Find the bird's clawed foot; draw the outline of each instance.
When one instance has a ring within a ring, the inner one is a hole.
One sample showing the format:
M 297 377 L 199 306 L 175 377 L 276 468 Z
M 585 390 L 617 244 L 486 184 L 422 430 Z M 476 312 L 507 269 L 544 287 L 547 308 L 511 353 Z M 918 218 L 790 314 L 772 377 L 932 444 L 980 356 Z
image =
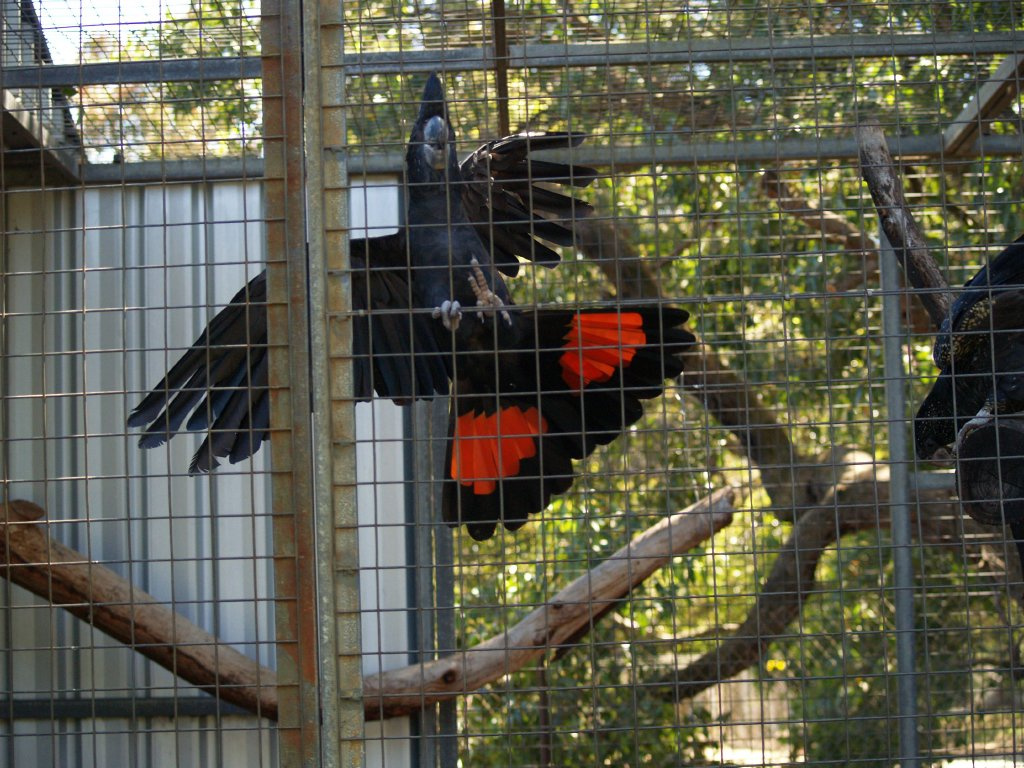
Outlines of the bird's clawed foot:
M 499 296 L 491 290 L 487 283 L 484 273 L 480 267 L 479 262 L 475 258 L 470 262 L 473 273 L 468 279 L 473 292 L 477 299 L 477 306 L 500 310 L 501 315 L 507 325 L 512 326 L 511 318 L 507 310 L 500 309 L 506 305 Z M 478 315 L 482 322 L 485 314 L 479 311 Z
M 446 300 L 440 306 L 435 308 L 432 313 L 432 316 L 435 320 L 440 318 L 446 330 L 453 332 L 457 330 L 462 316 L 461 304 L 455 300 Z
M 965 440 L 972 432 L 991 423 L 995 416 L 995 409 L 990 405 L 986 405 L 978 411 L 974 418 L 970 420 L 960 428 L 953 446 L 951 458 L 959 456 Z

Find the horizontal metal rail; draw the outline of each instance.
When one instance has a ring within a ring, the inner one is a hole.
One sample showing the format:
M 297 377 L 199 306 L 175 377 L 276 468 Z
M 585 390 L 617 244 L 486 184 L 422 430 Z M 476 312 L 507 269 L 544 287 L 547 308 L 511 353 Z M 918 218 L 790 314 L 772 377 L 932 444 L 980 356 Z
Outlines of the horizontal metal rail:
M 209 81 L 248 79 L 261 78 L 262 59 L 255 57 L 244 57 L 169 59 L 119 62 L 85 63 L 78 65 L 46 65 L 4 68 L 0 80 L 3 88 L 62 88 L 109 84 Z
M 639 143 L 631 146 L 607 145 L 598 136 L 571 152 L 572 162 L 601 169 L 641 167 L 653 164 L 679 166 L 719 163 L 773 162 L 818 159 L 857 160 L 859 151 L 856 139 L 852 137 L 835 139 L 727 140 L 700 142 L 673 142 L 655 146 Z M 349 162 L 350 175 L 401 173 L 406 158 L 402 152 L 366 153 L 351 151 Z M 1024 153 L 1024 136 L 1010 135 L 981 136 L 977 142 L 956 157 L 956 161 L 966 161 L 981 156 L 1012 156 Z M 943 136 L 939 130 L 934 135 L 905 137 L 893 136 L 888 139 L 894 157 L 943 157 Z M 951 158 L 943 158 L 948 167 Z
M 818 159 L 855 160 L 859 154 L 855 138 L 844 139 L 801 139 L 770 141 L 677 142 L 660 146 L 606 146 L 596 139 L 572 152 L 571 158 L 574 163 L 618 170 L 658 164 L 683 167 L 718 163 L 783 162 Z M 207 158 L 190 160 L 81 165 L 83 183 L 90 185 L 119 185 L 127 183 L 188 182 L 199 180 L 228 180 L 259 179 L 263 173 L 263 159 Z M 889 141 L 894 156 L 906 158 L 942 158 L 947 167 L 951 162 L 968 162 L 980 156 L 1012 156 L 1024 154 L 1024 136 L 998 135 L 983 136 L 968 149 L 957 154 L 955 159 L 943 156 L 943 136 L 938 132 L 934 136 L 892 137 Z M 335 148 L 348 153 L 350 176 L 401 174 L 404 168 L 405 158 L 402 152 L 373 153 Z
M 254 718 L 253 714 L 241 708 L 209 696 L 168 697 L 102 697 L 86 699 L 9 699 L 0 703 L 0 721 L 33 720 L 82 720 L 96 718 L 124 718 L 234 716 Z
M 672 42 L 567 44 L 563 43 L 509 45 L 508 68 L 548 68 L 620 65 L 672 64 L 878 58 L 948 55 L 980 56 L 1019 52 L 1022 38 L 1018 32 L 950 32 L 938 34 L 844 35 L 809 37 L 702 38 Z M 48 65 L 4 68 L 0 82 L 4 88 L 65 87 L 102 84 L 256 79 L 262 75 L 260 56 L 231 58 L 160 60 L 70 65 Z M 442 50 L 402 50 L 346 54 L 336 62 L 351 75 L 420 72 L 439 70 L 484 70 L 496 67 L 496 56 L 491 46 Z
M 844 35 L 807 37 L 702 38 L 672 42 L 551 44 L 509 45 L 508 68 L 547 68 L 622 65 L 751 62 L 766 61 L 877 58 L 921 56 L 1003 54 L 1020 50 L 1021 38 L 1018 32 L 949 33 L 937 34 Z M 349 74 L 360 75 L 441 70 L 478 70 L 495 68 L 494 49 L 488 47 L 450 50 L 388 51 L 346 55 L 342 63 Z

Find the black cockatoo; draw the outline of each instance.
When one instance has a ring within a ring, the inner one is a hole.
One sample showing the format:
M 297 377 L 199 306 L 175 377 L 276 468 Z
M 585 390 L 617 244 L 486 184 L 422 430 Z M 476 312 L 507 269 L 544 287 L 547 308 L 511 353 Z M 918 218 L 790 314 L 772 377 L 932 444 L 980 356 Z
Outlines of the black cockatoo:
M 933 360 L 941 370 L 928 395 L 922 403 L 915 418 L 915 446 L 918 457 L 923 460 L 931 459 L 938 450 L 954 444 L 961 429 L 985 407 L 991 412 L 1012 412 L 1024 409 L 1024 236 L 1011 244 L 967 282 L 941 327 L 933 349 Z
M 1024 411 L 1024 237 L 1018 238 L 968 281 L 942 325 L 932 355 L 941 372 L 918 410 L 914 424 L 916 453 L 921 460 L 929 460 L 950 446 L 957 461 L 961 497 L 966 511 L 981 522 L 992 524 L 1009 523 L 1024 564 L 1024 517 L 1019 509 L 1024 478 L 1015 477 L 1021 460 L 1016 432 L 999 427 L 995 419 Z
M 596 174 L 592 169 L 542 161 L 529 156 L 532 150 L 576 146 L 584 137 L 574 133 L 519 134 L 482 145 L 459 166 L 441 81 L 430 75 L 409 141 L 406 160 L 407 223 L 393 236 L 351 240 L 355 396 L 363 401 L 375 394 L 401 403 L 453 391 L 442 515 L 452 526 L 463 522 L 476 540 L 492 536 L 499 522 L 514 531 L 573 483 L 572 459 L 582 459 L 642 417 L 641 400 L 661 394 L 666 380 L 682 373 L 680 354 L 695 338 L 682 327 L 689 315 L 683 309 L 650 304 L 618 310 L 525 308 L 514 306 L 501 274 L 516 276 L 520 257 L 553 266 L 560 256 L 544 243 L 571 245 L 574 219 L 591 211 L 588 204 L 551 188 L 553 183 L 587 186 Z M 129 426 L 146 426 L 141 447 L 160 445 L 176 432 L 191 411 L 187 429 L 208 430 L 189 472 L 210 471 L 222 456 L 236 462 L 255 453 L 268 431 L 265 283 L 261 273 L 213 319 L 204 334 L 130 415 Z

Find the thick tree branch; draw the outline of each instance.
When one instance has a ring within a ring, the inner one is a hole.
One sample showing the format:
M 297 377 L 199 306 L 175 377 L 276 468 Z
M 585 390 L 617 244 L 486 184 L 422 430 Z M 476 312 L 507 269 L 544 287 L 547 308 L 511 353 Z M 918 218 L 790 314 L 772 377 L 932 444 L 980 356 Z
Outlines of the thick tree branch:
M 205 691 L 263 717 L 277 719 L 276 674 L 206 632 L 109 569 L 46 536 L 43 509 L 27 501 L 14 501 L 7 505 L 0 505 L 0 575 L 81 619 L 152 660 L 169 671 Z
M 673 557 L 691 549 L 731 522 L 733 489 L 722 489 L 684 510 L 661 521 L 635 538 L 626 546 L 560 591 L 549 602 L 533 611 L 508 631 L 466 650 L 447 657 L 367 677 L 364 681 L 364 699 L 367 720 L 372 720 L 404 715 L 435 703 L 469 693 L 520 669 L 530 661 L 568 642 L 575 641 L 607 607 L 615 604 Z
M 764 652 L 773 641 L 790 632 L 788 628 L 798 617 L 806 598 L 821 590 L 815 575 L 823 552 L 843 536 L 858 531 L 883 529 L 888 526 L 889 473 L 887 465 L 876 464 L 869 455 L 852 450 L 836 466 L 835 494 L 819 507 L 810 511 L 798 520 L 791 535 L 778 554 L 749 614 L 736 631 L 716 648 L 677 672 L 650 686 L 654 694 L 664 698 L 687 699 L 761 662 Z M 925 541 L 962 541 L 977 545 L 996 536 L 993 531 L 959 516 L 956 503 L 945 491 L 920 491 L 913 508 L 916 512 L 926 512 L 914 521 Z
M 819 234 L 827 241 L 840 243 L 849 250 L 862 252 L 877 259 L 877 244 L 873 238 L 848 221 L 843 216 L 821 208 L 795 192 L 781 178 L 777 172 L 770 170 L 764 173 L 761 180 L 761 186 L 767 196 L 775 200 L 781 210 L 801 222 L 810 230 Z
M 277 716 L 276 674 L 224 644 L 110 570 L 46 536 L 41 508 L 23 500 L 0 507 L 0 575 L 61 607 L 209 693 L 272 720 Z M 372 676 L 364 680 L 365 717 L 369 720 L 400 716 L 477 689 L 514 672 L 546 652 L 576 642 L 608 610 L 672 558 L 695 547 L 731 522 L 734 491 L 727 487 L 654 525 L 606 560 L 576 580 L 505 633 L 452 656 Z
M 788 430 L 779 424 L 774 411 L 764 404 L 763 397 L 729 366 L 713 346 L 697 338 L 699 342 L 684 355 L 684 384 L 702 403 L 709 414 L 738 438 L 747 456 L 759 469 L 762 482 L 780 519 L 794 519 L 802 508 L 818 504 L 824 490 L 817 481 L 820 474 L 812 461 L 799 455 L 790 441 Z M 577 225 L 579 250 L 588 258 L 597 263 L 621 296 L 629 298 L 661 296 L 660 283 L 633 243 L 619 229 L 613 220 L 596 218 Z
M 880 219 L 882 228 L 903 269 L 909 284 L 919 291 L 918 295 L 936 327 L 940 326 L 948 313 L 951 302 L 948 286 L 935 261 L 930 255 L 924 235 L 912 215 L 904 195 L 899 175 L 881 129 L 876 123 L 858 127 L 857 135 L 860 148 L 861 171 L 869 189 Z
M 767 196 L 776 200 L 780 210 L 798 221 L 814 234 L 827 241 L 838 243 L 851 253 L 861 255 L 862 269 L 851 269 L 841 279 L 829 285 L 829 290 L 839 293 L 862 289 L 867 285 L 878 285 L 879 259 L 878 243 L 873 236 L 857 227 L 841 215 L 827 210 L 803 197 L 782 180 L 776 171 L 766 171 L 762 177 L 761 186 Z M 931 330 L 931 320 L 924 308 L 914 300 L 910 294 L 900 295 L 901 312 L 915 331 L 924 332 Z

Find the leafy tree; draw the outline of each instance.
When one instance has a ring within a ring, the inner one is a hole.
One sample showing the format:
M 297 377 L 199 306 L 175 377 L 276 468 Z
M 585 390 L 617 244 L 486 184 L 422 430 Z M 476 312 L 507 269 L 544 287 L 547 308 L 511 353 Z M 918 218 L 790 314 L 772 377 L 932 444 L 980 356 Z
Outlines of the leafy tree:
M 137 83 L 83 86 L 79 94 L 83 136 L 92 161 L 170 160 L 206 156 L 258 156 L 262 149 L 261 80 L 239 79 Z M 259 27 L 255 0 L 191 0 L 187 14 L 176 17 L 171 9 L 160 25 L 132 27 L 121 39 L 103 31 L 85 38 L 82 61 L 144 61 L 169 62 L 182 59 L 215 59 L 259 55 Z

